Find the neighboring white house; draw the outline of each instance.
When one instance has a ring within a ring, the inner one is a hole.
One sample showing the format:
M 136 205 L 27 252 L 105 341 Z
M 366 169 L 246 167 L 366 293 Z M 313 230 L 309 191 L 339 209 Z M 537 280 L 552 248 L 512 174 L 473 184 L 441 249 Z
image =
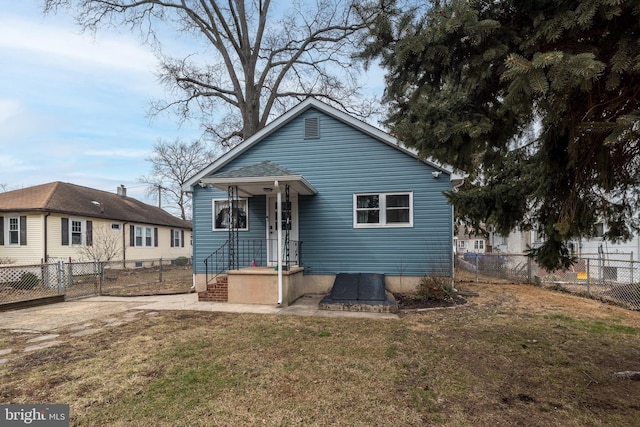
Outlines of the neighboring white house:
M 484 253 L 489 251 L 486 239 L 481 235 L 477 235 L 472 232 L 468 231 L 464 225 L 457 225 L 454 240 L 455 241 L 454 248 L 455 253 L 459 254 L 463 254 L 467 252 L 480 253 Z
M 116 194 L 67 183 L 53 182 L 0 194 L 0 260 L 23 264 L 32 264 L 54 259 L 72 259 L 76 261 L 88 261 L 84 248 L 97 246 L 108 240 L 118 246 L 117 254 L 112 260 L 172 259 L 191 256 L 191 222 L 182 220 L 159 208 L 146 204 L 127 196 L 125 186 L 118 187 Z
M 604 257 L 612 260 L 635 261 L 640 261 L 640 238 L 636 233 L 630 241 L 616 243 L 606 240 L 601 236 L 609 230 L 605 222 L 596 224 L 596 232 L 594 237 L 588 239 L 584 238 L 572 242 L 574 249 L 574 254 L 583 257 Z
M 640 236 L 634 235 L 630 241 L 616 243 L 606 240 L 602 236 L 608 229 L 605 223 L 596 224 L 596 236 L 589 238 L 576 239 L 569 242 L 569 246 L 573 255 L 582 258 L 604 258 L 612 260 L 632 261 L 640 261 Z M 544 243 L 544 236 L 536 231 L 525 231 L 513 230 L 508 236 L 504 236 L 490 233 L 489 244 L 494 252 L 516 254 L 520 254 L 531 248 L 535 248 Z

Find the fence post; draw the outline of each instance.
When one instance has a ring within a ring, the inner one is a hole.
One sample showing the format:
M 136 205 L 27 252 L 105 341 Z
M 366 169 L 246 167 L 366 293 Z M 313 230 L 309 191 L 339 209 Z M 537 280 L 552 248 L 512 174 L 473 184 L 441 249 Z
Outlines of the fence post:
M 64 271 L 64 264 L 62 260 L 59 260 L 56 265 L 57 266 L 56 270 L 57 274 L 58 294 L 60 295 L 64 295 L 64 281 L 63 283 L 64 277 L 63 273 Z
M 72 285 L 73 283 L 73 266 L 71 258 L 69 258 L 69 262 L 68 267 L 69 265 L 68 271 L 68 275 L 67 286 L 69 289 Z
M 101 296 L 102 296 L 102 286 L 104 278 L 104 262 L 99 262 L 99 274 L 98 295 Z
M 590 268 L 590 260 L 588 257 L 586 260 L 587 282 L 587 295 L 591 296 L 590 295 L 590 279 L 591 275 Z
M 475 281 L 478 282 L 478 255 L 476 252 L 475 257 Z
M 529 256 L 527 259 L 527 276 L 528 284 L 532 284 L 532 260 Z
M 162 276 L 163 272 L 163 261 L 161 256 L 160 260 L 159 271 L 159 282 L 162 282 L 163 280 Z

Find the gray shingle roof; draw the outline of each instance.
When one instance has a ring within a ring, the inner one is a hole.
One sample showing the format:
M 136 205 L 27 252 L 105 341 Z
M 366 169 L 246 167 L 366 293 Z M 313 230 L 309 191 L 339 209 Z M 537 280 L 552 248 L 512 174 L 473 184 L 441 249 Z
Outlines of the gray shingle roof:
M 58 213 L 81 216 L 139 223 L 191 229 L 192 225 L 190 221 L 185 221 L 170 214 L 162 209 L 144 203 L 134 198 L 119 195 L 104 191 L 62 182 L 54 182 L 21 189 L 0 194 L 0 212 L 35 211 Z
M 234 178 L 257 177 L 267 177 L 290 176 L 298 176 L 299 174 L 273 163 L 270 161 L 262 161 L 262 162 L 252 165 L 239 168 L 229 171 L 216 174 L 211 177 L 218 178 Z

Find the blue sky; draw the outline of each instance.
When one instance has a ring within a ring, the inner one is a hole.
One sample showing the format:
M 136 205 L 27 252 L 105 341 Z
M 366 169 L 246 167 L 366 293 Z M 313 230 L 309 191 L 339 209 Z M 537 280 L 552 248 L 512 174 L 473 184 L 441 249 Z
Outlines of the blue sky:
M 0 16 L 0 182 L 10 190 L 55 181 L 67 182 L 113 192 L 122 184 L 128 188 L 128 194 L 153 205 L 156 199 L 145 196 L 145 187 L 137 181 L 139 177 L 149 172 L 150 164 L 144 160 L 150 156 L 154 144 L 160 139 L 172 141 L 177 137 L 190 141 L 201 136 L 197 122 L 179 124 L 174 116 L 147 117 L 149 102 L 169 96 L 158 82 L 155 73 L 157 62 L 150 47 L 143 45 L 136 35 L 123 31 L 101 31 L 95 35 L 82 33 L 68 14 L 43 15 L 38 1 L 13 1 L 3 6 L 3 12 Z M 169 48 L 173 54 L 193 51 L 193 41 L 183 41 L 171 36 Z M 366 77 L 372 81 L 372 86 L 380 88 L 382 83 L 381 73 L 375 72 Z

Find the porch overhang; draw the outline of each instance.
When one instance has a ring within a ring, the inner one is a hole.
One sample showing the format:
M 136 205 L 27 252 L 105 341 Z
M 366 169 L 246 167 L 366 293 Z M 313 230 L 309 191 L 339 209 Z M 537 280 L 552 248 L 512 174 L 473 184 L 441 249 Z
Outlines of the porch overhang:
M 209 185 L 226 192 L 230 186 L 236 186 L 238 190 L 238 195 L 242 197 L 249 197 L 253 196 L 274 194 L 277 192 L 276 181 L 281 188 L 288 184 L 290 194 L 307 195 L 313 195 L 317 193 L 316 189 L 301 175 L 268 161 L 264 161 L 256 164 L 202 178 L 199 183 L 202 187 Z
M 280 186 L 289 185 L 291 194 L 308 195 L 314 195 L 318 191 L 302 176 L 294 176 L 289 175 L 285 176 L 257 177 L 217 178 L 214 177 L 201 179 L 201 185 L 209 185 L 226 192 L 229 186 L 237 186 L 238 190 L 238 195 L 242 197 L 249 197 L 263 195 L 276 194 L 275 182 L 277 181 Z

